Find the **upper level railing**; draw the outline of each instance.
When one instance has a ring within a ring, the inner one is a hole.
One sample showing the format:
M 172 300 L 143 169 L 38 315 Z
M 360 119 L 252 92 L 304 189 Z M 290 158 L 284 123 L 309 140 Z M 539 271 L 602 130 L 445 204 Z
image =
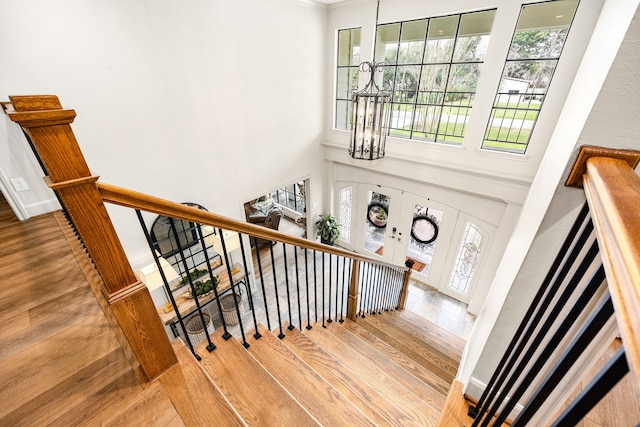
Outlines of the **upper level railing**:
M 76 115 L 74 110 L 64 110 L 56 96 L 10 96 L 10 103 L 1 104 L 11 120 L 21 125 L 28 136 L 47 174 L 47 181 L 62 203 L 89 253 L 102 280 L 102 292 L 107 304 L 129 344 L 131 352 L 147 378 L 152 380 L 177 362 L 159 313 L 147 288 L 134 274 L 104 204 L 107 202 L 197 224 L 198 243 L 202 244 L 207 236 L 200 230 L 203 226 L 212 227 L 220 238 L 223 248 L 218 255 L 224 257 L 226 272 L 217 273 L 210 262 L 206 261 L 206 273 L 211 281 L 216 276 L 223 284 L 226 274 L 231 294 L 239 293 L 229 252 L 224 248 L 224 230 L 239 233 L 241 246 L 253 239 L 258 248 L 260 241 L 278 242 L 279 248 L 269 245 L 270 266 L 261 265 L 260 253 L 256 251 L 258 279 L 263 295 L 262 305 L 270 327 L 272 319 L 267 317 L 276 305 L 277 328 L 282 328 L 285 322 L 301 328 L 303 324 L 303 308 L 309 328 L 312 314 L 323 321 L 354 317 L 391 308 L 403 308 L 410 270 L 403 266 L 394 266 L 334 247 L 286 235 L 264 227 L 243 223 L 202 210 L 98 182 L 98 177 L 91 174 L 70 126 Z M 280 306 L 283 274 L 288 305 L 291 295 L 291 281 L 295 275 L 297 297 L 304 295 L 305 304 L 298 304 L 297 323 L 292 315 L 296 310 L 288 309 L 285 317 Z M 243 246 L 241 253 L 248 298 L 254 298 L 250 286 L 256 286 Z M 196 297 L 193 304 L 203 327 L 207 324 L 203 309 L 206 302 Z M 240 333 L 244 342 L 245 324 L 238 306 L 231 307 L 239 318 Z M 172 300 L 176 313 L 176 318 L 181 327 L 186 327 L 179 304 Z M 187 281 L 193 295 L 197 295 L 196 281 L 187 273 Z M 283 268 L 277 266 L 274 251 L 282 250 Z M 300 277 L 299 256 L 305 260 L 304 277 Z M 248 299 L 251 311 L 256 313 L 259 302 Z M 309 268 L 310 264 L 327 263 L 329 268 Z M 295 259 L 293 270 L 288 270 L 287 256 Z M 266 281 L 267 267 L 273 279 L 272 288 Z M 168 298 L 173 300 L 172 289 L 168 288 Z M 158 261 L 159 272 L 164 270 Z M 192 269 L 186 264 L 185 272 Z M 271 289 L 273 296 L 266 296 Z
M 609 150 L 583 146 L 566 185 L 584 186 L 587 200 L 519 327 L 476 406 L 468 413 L 475 418 L 474 426 L 502 425 L 509 418 L 513 418 L 512 426 L 538 425 L 571 426 L 576 424 L 631 370 L 635 382 L 640 386 L 640 178 L 634 171 L 640 159 L 640 152 L 625 150 Z M 574 390 L 567 386 L 583 380 L 582 376 L 601 356 L 602 352 L 619 333 L 623 346 L 569 404 L 564 404 Z M 629 420 L 629 425 L 636 425 L 640 420 Z M 522 407 L 514 411 L 519 403 Z

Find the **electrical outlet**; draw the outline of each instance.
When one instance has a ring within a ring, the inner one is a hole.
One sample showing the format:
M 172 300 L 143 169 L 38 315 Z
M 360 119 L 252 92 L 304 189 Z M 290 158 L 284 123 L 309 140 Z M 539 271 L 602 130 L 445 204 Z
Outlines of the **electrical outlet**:
M 29 187 L 26 181 L 23 177 L 18 177 L 14 178 L 9 179 L 11 180 L 12 185 L 16 192 L 28 191 Z

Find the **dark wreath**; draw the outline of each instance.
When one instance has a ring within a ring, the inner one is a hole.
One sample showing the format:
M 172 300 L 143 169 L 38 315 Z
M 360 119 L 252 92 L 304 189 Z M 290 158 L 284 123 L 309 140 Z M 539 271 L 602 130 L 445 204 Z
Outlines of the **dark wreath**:
M 368 205 L 367 219 L 369 222 L 371 224 L 377 228 L 385 228 L 387 225 L 387 217 L 388 213 L 387 208 L 383 203 L 373 202 Z M 382 219 L 378 218 L 382 215 Z
M 420 243 L 427 244 L 431 243 L 435 241 L 438 235 L 438 225 L 433 219 L 426 215 L 419 215 L 414 217 L 411 229 L 411 235 L 413 239 Z M 426 221 L 428 229 L 426 233 L 423 231 L 416 232 L 416 225 L 422 221 Z

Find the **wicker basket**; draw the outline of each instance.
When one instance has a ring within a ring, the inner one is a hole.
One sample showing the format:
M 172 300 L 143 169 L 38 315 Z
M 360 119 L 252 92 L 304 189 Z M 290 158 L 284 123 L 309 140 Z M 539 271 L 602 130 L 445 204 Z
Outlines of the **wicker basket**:
M 185 327 L 188 335 L 191 342 L 194 346 L 206 338 L 205 328 L 202 323 L 202 320 L 197 312 L 185 321 Z M 206 329 L 209 334 L 214 333 L 214 328 L 209 310 L 202 310 L 202 316 L 206 324 Z
M 235 325 L 239 323 L 238 315 L 236 309 L 236 302 L 238 305 L 238 309 L 241 316 L 244 314 L 242 296 L 239 294 L 230 294 L 225 296 L 220 299 L 220 303 L 224 320 L 226 325 Z

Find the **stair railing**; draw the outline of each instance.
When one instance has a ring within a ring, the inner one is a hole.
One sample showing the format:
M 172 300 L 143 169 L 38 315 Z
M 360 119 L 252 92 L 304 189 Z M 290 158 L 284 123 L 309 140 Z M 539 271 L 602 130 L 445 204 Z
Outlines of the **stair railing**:
M 475 418 L 473 426 L 503 425 L 509 418 L 513 418 L 512 426 L 540 425 L 567 426 L 576 424 L 631 370 L 635 382 L 640 386 L 640 179 L 634 171 L 640 160 L 640 151 L 613 150 L 584 146 L 565 185 L 584 187 L 586 201 L 556 258 L 476 406 L 470 408 L 469 415 Z M 567 386 L 581 380 L 582 374 L 601 357 L 602 348 L 608 346 L 619 332 L 623 346 L 570 403 L 564 404 L 571 391 Z M 522 400 L 520 411 L 513 410 Z M 629 420 L 635 425 L 639 420 Z
M 50 95 L 12 96 L 9 103 L 1 103 L 5 113 L 24 130 L 47 174 L 46 181 L 56 193 L 84 244 L 103 282 L 102 294 L 135 358 L 131 364 L 142 369 L 143 380 L 153 379 L 175 364 L 177 359 L 148 289 L 134 274 L 103 202 L 107 202 L 135 209 L 139 219 L 141 210 L 198 224 L 200 241 L 203 237 L 201 226 L 214 227 L 223 237 L 223 229 L 241 233 L 240 243 L 244 245 L 245 237 L 277 242 L 285 260 L 293 254 L 296 270 L 276 269 L 273 245 L 268 249 L 271 260 L 271 272 L 267 274 L 259 263 L 257 267 L 263 293 L 264 312 L 269 326 L 273 317 L 277 317 L 280 334 L 285 323 L 302 328 L 304 316 L 310 328 L 312 316 L 325 322 L 377 313 L 389 309 L 404 309 L 410 270 L 403 266 L 394 266 L 338 248 L 283 234 L 260 226 L 240 222 L 191 207 L 98 182 L 98 177 L 91 174 L 70 125 L 76 117 L 75 111 L 63 109 L 57 97 Z M 287 305 L 290 305 L 291 285 L 294 275 L 298 299 L 304 293 L 307 307 L 298 300 L 297 308 L 298 316 L 294 319 L 295 310 L 288 309 L 288 318 L 282 316 L 280 295 L 287 294 Z M 206 319 L 192 279 L 188 279 L 197 313 L 205 329 L 210 351 L 215 348 L 206 331 Z M 243 247 L 242 253 L 250 307 L 254 315 L 256 308 Z M 238 292 L 226 248 L 221 255 L 224 259 L 231 291 Z M 269 274 L 273 277 L 276 312 L 268 301 L 266 279 Z M 243 344 L 247 346 L 242 316 L 235 302 Z M 280 294 L 279 271 L 284 271 L 286 291 Z M 179 325 L 185 327 L 179 308 L 176 313 Z M 214 273 L 209 259 L 206 267 L 211 277 Z M 299 277 L 302 259 L 305 267 L 303 277 Z M 376 281 L 377 287 L 364 282 L 370 278 Z M 226 338 L 230 337 L 227 324 L 223 323 Z M 323 275 L 328 264 L 328 277 Z M 319 281 L 326 291 L 316 286 Z M 311 275 L 310 265 L 315 266 Z
M 215 286 L 203 299 L 197 296 L 195 279 L 187 274 L 183 276 L 189 286 L 195 308 L 191 303 L 185 312 L 173 297 L 174 290 L 162 271 L 158 254 L 139 213 L 141 226 L 146 234 L 176 318 L 172 322 L 174 336 L 181 336 L 193 352 L 195 347 L 185 325 L 185 317 L 200 316 L 200 325 L 206 325 L 201 306 L 215 304 L 216 314 L 224 312 L 219 303 L 224 294 L 237 295 L 242 292 L 237 286 L 244 286 L 250 313 L 242 313 L 239 302 L 234 304 L 235 316 L 231 325 L 223 314 L 219 320 L 224 331 L 223 337 L 227 339 L 235 334 L 247 348 L 246 332 L 253 330 L 255 339 L 261 337 L 255 325 L 261 323 L 270 330 L 275 330 L 280 338 L 284 338 L 284 329 L 303 328 L 309 329 L 318 322 L 323 326 L 334 321 L 342 322 L 346 316 L 350 320 L 391 310 L 403 309 L 407 291 L 408 268 L 384 263 L 343 249 L 288 235 L 255 224 L 239 222 L 210 212 L 103 183 L 96 183 L 102 198 L 105 202 L 167 217 L 172 221 L 186 221 L 196 227 L 198 238 L 194 245 L 200 247 L 205 259 L 200 264 L 186 266 L 183 271 L 199 268 L 207 270 L 209 277 L 218 276 L 218 280 L 230 285 L 219 291 Z M 224 248 L 224 236 L 228 230 L 238 233 L 242 262 L 232 265 L 231 254 Z M 214 227 L 223 247 L 222 253 L 208 255 L 207 237 L 202 230 L 204 226 Z M 250 277 L 251 269 L 247 260 L 247 243 L 253 243 L 251 249 L 254 278 Z M 175 230 L 172 236 L 174 247 L 181 247 L 180 233 Z M 204 327 L 202 339 L 208 339 L 208 350 L 216 349 Z M 242 268 L 242 281 L 229 279 L 237 275 L 231 268 Z M 218 268 L 211 261 L 218 254 L 224 261 Z M 224 270 L 216 275 L 214 270 Z

